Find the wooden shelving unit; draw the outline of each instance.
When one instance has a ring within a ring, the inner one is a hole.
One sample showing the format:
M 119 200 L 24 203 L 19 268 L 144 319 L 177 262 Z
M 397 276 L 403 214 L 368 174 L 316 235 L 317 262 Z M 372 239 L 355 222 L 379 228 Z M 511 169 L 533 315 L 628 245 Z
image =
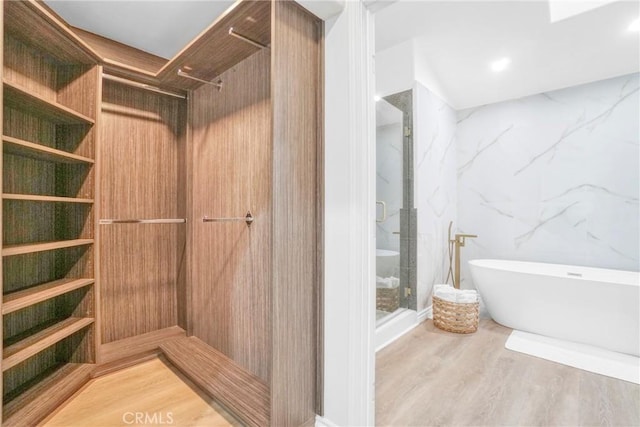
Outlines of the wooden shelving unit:
M 3 425 L 36 425 L 87 381 L 94 367 L 96 350 L 96 313 L 97 285 L 94 269 L 94 218 L 96 122 L 101 81 L 97 55 L 47 8 L 36 1 L 3 2 L 3 21 L 2 128 L 2 263 L 2 317 L 3 327 L 2 354 L 3 396 L 2 403 Z
M 96 162 L 92 159 L 53 148 L 7 136 L 3 136 L 2 139 L 4 143 L 4 149 L 6 153 L 19 156 L 50 162 L 77 164 L 92 164 Z
M 37 115 L 52 119 L 61 124 L 95 124 L 94 119 L 54 101 L 49 100 L 40 95 L 29 90 L 15 83 L 3 79 L 4 103 L 9 107 L 26 110 L 31 114 Z
M 3 427 L 24 426 L 36 425 L 42 418 L 42 414 L 48 414 L 54 410 L 77 391 L 80 387 L 88 381 L 94 368 L 92 364 L 68 363 L 57 367 L 38 378 L 35 385 L 8 403 L 4 407 L 4 414 Z
M 63 197 L 49 196 L 45 196 L 22 194 L 12 194 L 6 193 L 2 195 L 3 200 L 15 200 L 41 202 L 55 202 L 68 203 L 91 204 L 95 203 L 93 199 L 79 198 Z
M 73 240 L 46 242 L 33 244 L 11 245 L 7 245 L 2 248 L 2 257 L 27 254 L 44 251 L 47 251 L 72 247 L 88 245 L 95 243 L 93 239 L 75 239 Z
M 3 297 L 2 306 L 2 316 L 64 294 L 93 284 L 95 279 L 62 279 L 46 283 L 19 291 L 7 294 Z
M 90 325 L 94 322 L 94 318 L 68 318 L 53 325 L 39 332 L 33 334 L 22 340 L 3 349 L 2 371 L 6 371 L 54 344 Z

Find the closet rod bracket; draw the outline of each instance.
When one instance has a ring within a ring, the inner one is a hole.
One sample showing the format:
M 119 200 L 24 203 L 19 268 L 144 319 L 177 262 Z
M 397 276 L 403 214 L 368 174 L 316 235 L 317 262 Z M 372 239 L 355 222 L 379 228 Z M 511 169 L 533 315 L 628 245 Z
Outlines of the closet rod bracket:
M 239 33 L 235 31 L 234 27 L 230 27 L 228 33 L 229 35 L 234 37 L 245 42 L 254 46 L 261 49 L 268 48 L 268 46 L 253 39 Z
M 249 209 L 244 217 L 229 217 L 209 218 L 208 216 L 204 216 L 202 220 L 204 222 L 245 222 L 249 228 L 255 219 Z
M 181 69 L 178 69 L 177 74 L 178 76 L 186 78 L 206 84 L 211 85 L 217 87 L 219 91 L 222 90 L 223 85 L 221 80 L 218 80 L 218 82 L 205 80 L 192 76 Z

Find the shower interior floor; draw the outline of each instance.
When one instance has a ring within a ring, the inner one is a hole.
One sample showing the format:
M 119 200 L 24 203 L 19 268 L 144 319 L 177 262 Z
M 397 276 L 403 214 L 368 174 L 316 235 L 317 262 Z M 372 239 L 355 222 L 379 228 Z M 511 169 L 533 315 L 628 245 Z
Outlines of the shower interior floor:
M 435 328 L 431 320 L 427 320 L 392 344 L 378 352 L 376 358 L 376 425 L 410 425 L 469 426 L 524 425 L 537 426 L 568 425 L 603 425 L 640 426 L 640 385 L 607 377 L 505 349 L 505 343 L 512 330 L 487 319 L 481 319 L 478 331 L 474 334 L 462 335 L 445 332 Z

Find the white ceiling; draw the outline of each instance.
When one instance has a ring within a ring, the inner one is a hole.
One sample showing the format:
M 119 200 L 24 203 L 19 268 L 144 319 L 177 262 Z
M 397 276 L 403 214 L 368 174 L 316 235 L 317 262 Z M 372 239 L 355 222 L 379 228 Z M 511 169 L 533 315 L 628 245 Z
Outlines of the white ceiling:
M 549 4 L 546 0 L 528 1 L 407 1 L 401 0 L 376 13 L 376 50 L 380 51 L 413 39 L 415 55 L 428 64 L 428 74 L 440 91 L 440 95 L 454 108 L 460 109 L 524 96 L 640 71 L 640 33 L 627 31 L 628 26 L 640 16 L 640 1 L 616 1 L 556 22 L 550 23 Z M 511 65 L 502 74 L 490 71 L 490 62 L 503 57 L 511 58 Z
M 190 41 L 209 25 L 235 1 L 231 0 L 169 1 L 138 0 L 134 1 L 86 1 L 45 0 L 46 4 L 72 25 L 165 58 L 170 59 Z
M 640 71 L 640 34 L 627 31 L 629 24 L 640 16 L 640 2 L 634 0 L 605 3 L 612 0 L 572 1 L 587 4 L 586 12 L 552 23 L 548 0 L 457 1 L 401 0 L 396 2 L 378 1 L 386 7 L 376 13 L 376 49 L 380 51 L 413 39 L 414 53 L 428 69 L 426 73 L 439 94 L 454 108 L 460 109 L 524 96 Z M 234 0 L 171 1 L 141 0 L 131 1 L 45 0 L 47 4 L 72 25 L 168 59 L 172 57 L 232 4 Z M 509 68 L 501 73 L 491 72 L 489 62 L 506 56 L 512 58 Z M 552 0 L 561 3 L 569 0 Z

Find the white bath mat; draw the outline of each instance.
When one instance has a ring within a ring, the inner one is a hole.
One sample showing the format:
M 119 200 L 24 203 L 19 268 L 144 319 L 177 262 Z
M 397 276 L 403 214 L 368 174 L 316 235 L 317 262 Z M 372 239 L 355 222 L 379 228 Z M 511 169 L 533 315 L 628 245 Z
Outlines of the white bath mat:
M 513 330 L 505 345 L 507 349 L 519 352 L 595 373 L 619 379 L 640 385 L 640 358 L 591 346 L 547 337 L 521 331 Z

